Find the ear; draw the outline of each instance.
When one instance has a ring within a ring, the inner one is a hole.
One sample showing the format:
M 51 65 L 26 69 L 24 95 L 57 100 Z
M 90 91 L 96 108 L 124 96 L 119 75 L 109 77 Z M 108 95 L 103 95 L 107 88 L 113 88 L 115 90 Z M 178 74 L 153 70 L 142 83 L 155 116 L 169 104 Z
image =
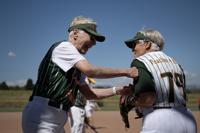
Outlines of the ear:
M 74 40 L 76 40 L 78 36 L 78 32 L 80 32 L 76 29 L 73 29 L 73 36 Z
M 151 48 L 151 42 L 146 42 L 145 46 L 147 51 L 148 50 Z

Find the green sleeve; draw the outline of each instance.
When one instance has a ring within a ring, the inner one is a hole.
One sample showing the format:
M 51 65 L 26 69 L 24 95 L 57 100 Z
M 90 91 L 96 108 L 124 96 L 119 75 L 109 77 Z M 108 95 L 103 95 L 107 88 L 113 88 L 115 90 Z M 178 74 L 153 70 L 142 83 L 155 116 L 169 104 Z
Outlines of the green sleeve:
M 137 67 L 138 71 L 139 71 L 139 75 L 137 79 L 135 80 L 134 81 L 134 90 L 135 90 L 134 92 L 136 96 L 141 93 L 144 92 L 155 92 L 155 85 L 154 80 L 152 75 L 148 70 L 144 64 L 144 63 L 136 59 L 131 63 L 131 67 Z

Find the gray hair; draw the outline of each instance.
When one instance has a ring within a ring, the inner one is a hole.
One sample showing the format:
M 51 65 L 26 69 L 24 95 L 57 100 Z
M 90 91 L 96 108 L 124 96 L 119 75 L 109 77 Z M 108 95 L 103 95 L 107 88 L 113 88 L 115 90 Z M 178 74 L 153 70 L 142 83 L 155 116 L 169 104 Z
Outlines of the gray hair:
M 152 42 L 151 49 L 154 50 L 162 50 L 164 46 L 164 39 L 162 35 L 159 31 L 152 29 L 141 29 L 143 30 L 139 31 L 141 33 L 146 37 L 150 39 Z

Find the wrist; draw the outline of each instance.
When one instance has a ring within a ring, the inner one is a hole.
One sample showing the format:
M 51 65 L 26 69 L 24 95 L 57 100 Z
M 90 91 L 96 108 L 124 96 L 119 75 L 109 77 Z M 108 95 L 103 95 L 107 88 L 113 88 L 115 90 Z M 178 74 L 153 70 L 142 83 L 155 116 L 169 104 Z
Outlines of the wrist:
M 112 87 L 112 91 L 115 96 L 117 93 L 116 87 L 114 87 L 116 86 Z

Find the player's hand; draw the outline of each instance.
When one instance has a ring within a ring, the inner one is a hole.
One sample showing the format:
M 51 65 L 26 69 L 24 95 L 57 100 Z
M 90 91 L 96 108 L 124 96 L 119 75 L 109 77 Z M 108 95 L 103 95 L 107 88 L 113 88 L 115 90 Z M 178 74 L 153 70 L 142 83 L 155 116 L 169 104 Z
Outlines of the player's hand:
M 133 78 L 137 78 L 138 76 L 138 69 L 135 67 L 131 67 L 133 68 L 130 68 L 128 73 L 128 77 Z
M 129 123 L 128 114 L 131 109 L 134 108 L 134 96 L 130 95 L 124 95 L 120 97 L 119 106 L 120 110 L 120 114 L 125 125 L 125 128 L 129 128 L 130 127 Z

